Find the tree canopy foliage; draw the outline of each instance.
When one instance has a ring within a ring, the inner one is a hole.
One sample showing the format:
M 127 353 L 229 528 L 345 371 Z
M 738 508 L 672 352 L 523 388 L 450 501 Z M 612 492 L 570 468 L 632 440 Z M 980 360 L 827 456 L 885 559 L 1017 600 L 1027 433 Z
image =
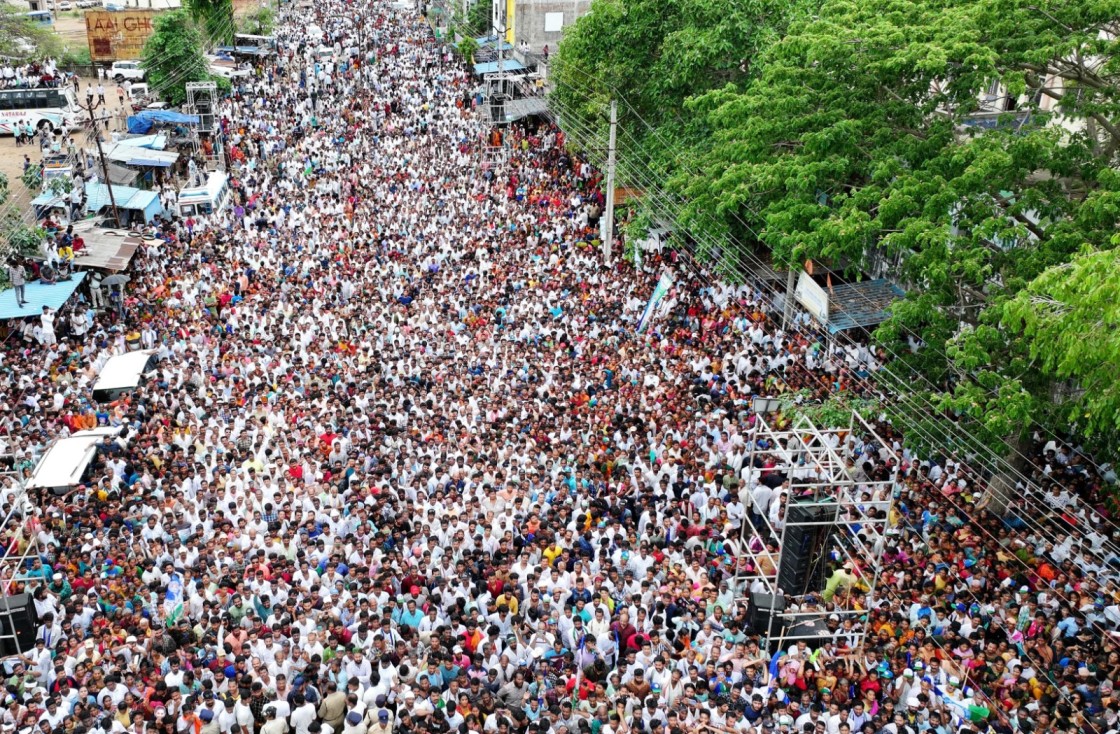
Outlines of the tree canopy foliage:
M 174 105 L 182 104 L 186 99 L 186 82 L 210 80 L 209 67 L 204 54 L 204 39 L 201 31 L 187 10 L 180 9 L 158 14 L 153 23 L 153 32 L 145 44 L 142 54 L 141 62 L 147 73 L 152 88 L 159 91 L 163 98 Z
M 275 31 L 276 19 L 275 12 L 271 6 L 267 5 L 262 5 L 245 14 L 240 21 L 240 25 L 242 32 L 249 34 L 260 35 L 270 35 Z
M 1120 296 L 1120 276 L 1108 269 L 1120 210 L 1120 177 L 1114 169 L 1120 147 L 1119 0 L 829 0 L 781 11 L 759 3 L 717 4 L 694 0 L 676 4 L 623 0 L 599 0 L 560 46 L 556 97 L 564 110 L 598 116 L 612 93 L 623 97 L 644 119 L 622 121 L 674 149 L 655 154 L 678 164 L 666 167 L 669 189 L 685 203 L 681 226 L 714 234 L 747 249 L 765 247 L 779 266 L 813 259 L 856 276 L 885 270 L 909 291 L 874 337 L 894 358 L 887 377 L 910 394 L 903 404 L 914 419 L 951 416 L 968 435 L 992 448 L 1039 423 L 1053 430 L 1073 429 L 1107 447 L 1120 445 L 1115 396 L 1100 387 L 1102 360 L 1115 339 L 1097 337 L 1108 317 L 1089 318 L 1099 300 Z M 1070 341 L 1054 342 L 1060 329 Z
M 704 118 L 683 113 L 687 99 L 724 85 L 741 83 L 751 75 L 754 59 L 765 46 L 780 38 L 789 21 L 813 5 L 805 0 L 738 0 L 731 4 L 714 0 L 680 0 L 671 3 L 654 0 L 596 0 L 588 13 L 566 32 L 550 73 L 556 83 L 552 101 L 560 108 L 605 125 L 611 98 L 620 95 L 626 102 L 618 112 L 629 134 L 641 142 L 658 161 L 670 166 L 681 144 L 704 137 Z
M 201 24 L 206 38 L 213 44 L 221 44 L 228 43 L 232 38 L 235 32 L 234 9 L 232 0 L 188 0 L 185 6 L 189 11 L 192 17 Z

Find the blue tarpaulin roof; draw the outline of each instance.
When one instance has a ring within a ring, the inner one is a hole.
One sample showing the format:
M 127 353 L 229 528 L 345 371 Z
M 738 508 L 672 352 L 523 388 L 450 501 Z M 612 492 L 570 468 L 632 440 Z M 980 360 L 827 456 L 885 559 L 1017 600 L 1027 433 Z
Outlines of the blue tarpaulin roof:
M 38 282 L 26 284 L 24 288 L 24 298 L 27 305 L 18 307 L 14 288 L 9 288 L 0 293 L 0 321 L 41 315 L 44 305 L 56 310 L 66 303 L 85 277 L 86 272 L 75 272 L 69 281 L 63 281 L 50 285 L 44 285 Z
M 134 115 L 128 117 L 127 122 L 128 132 L 132 134 L 147 134 L 155 123 L 180 123 L 197 124 L 200 116 L 194 115 L 186 115 L 178 112 L 167 110 L 143 110 Z
M 888 316 L 887 309 L 892 302 L 904 296 L 905 292 L 897 286 L 884 279 L 878 279 L 834 286 L 829 293 L 828 331 L 833 334 L 852 328 L 874 326 L 886 320 Z
M 151 204 L 153 200 L 158 200 L 158 196 L 155 192 L 142 190 L 125 186 L 113 186 L 113 193 L 118 208 L 142 211 L 146 211 Z M 101 182 L 87 182 L 86 187 L 87 202 L 86 207 L 88 211 L 96 211 L 104 207 L 111 205 L 108 188 Z
M 515 59 L 505 59 L 500 62 L 496 61 L 477 64 L 474 65 L 474 74 L 481 75 L 498 72 L 499 68 L 499 64 L 501 64 L 505 72 L 512 72 L 525 70 L 525 67 Z

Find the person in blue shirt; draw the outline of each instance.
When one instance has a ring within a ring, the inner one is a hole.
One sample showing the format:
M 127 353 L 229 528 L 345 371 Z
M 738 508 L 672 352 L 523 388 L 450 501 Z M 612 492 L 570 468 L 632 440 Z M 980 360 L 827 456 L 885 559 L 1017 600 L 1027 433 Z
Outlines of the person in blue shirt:
M 395 620 L 401 625 L 411 627 L 417 629 L 423 617 L 422 612 L 418 609 L 415 601 L 410 599 L 407 603 L 405 608 L 398 608 L 394 615 Z
M 1078 622 L 1075 615 L 1070 615 L 1065 617 L 1057 624 L 1057 628 L 1066 639 L 1070 639 L 1075 638 L 1080 630 Z

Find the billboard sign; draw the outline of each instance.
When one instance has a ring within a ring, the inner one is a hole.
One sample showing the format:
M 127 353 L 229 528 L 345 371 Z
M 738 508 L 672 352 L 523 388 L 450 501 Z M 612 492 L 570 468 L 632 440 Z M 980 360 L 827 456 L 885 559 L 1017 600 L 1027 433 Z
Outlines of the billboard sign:
M 154 17 L 160 11 L 147 9 L 128 9 L 119 11 L 93 10 L 85 12 L 88 43 L 92 60 L 98 62 L 139 59 L 144 45 L 153 32 Z

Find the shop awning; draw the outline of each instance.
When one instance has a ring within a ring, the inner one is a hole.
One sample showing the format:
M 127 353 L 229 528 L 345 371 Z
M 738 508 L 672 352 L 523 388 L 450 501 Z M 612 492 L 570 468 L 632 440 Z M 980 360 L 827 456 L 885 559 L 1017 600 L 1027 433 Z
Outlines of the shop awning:
M 139 177 L 139 172 L 116 163 L 108 163 L 109 178 L 114 185 L 129 186 Z

